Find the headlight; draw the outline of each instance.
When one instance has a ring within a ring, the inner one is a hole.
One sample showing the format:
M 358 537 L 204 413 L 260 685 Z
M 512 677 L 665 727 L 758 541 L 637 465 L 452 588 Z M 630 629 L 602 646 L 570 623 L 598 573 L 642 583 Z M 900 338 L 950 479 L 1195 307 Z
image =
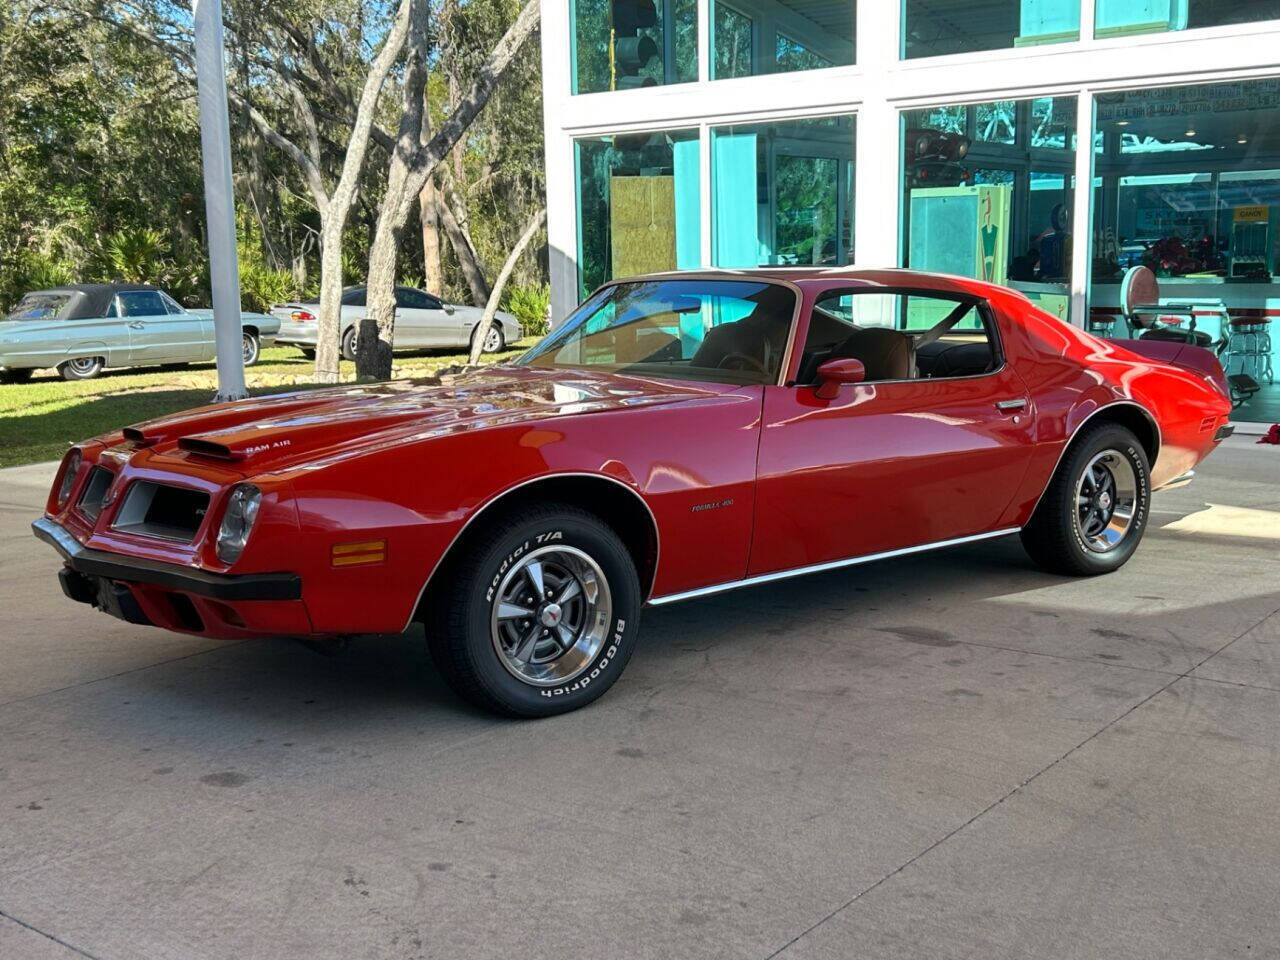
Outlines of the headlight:
M 260 506 L 261 494 L 260 490 L 251 484 L 240 484 L 234 487 L 229 497 L 218 534 L 216 548 L 219 559 L 224 563 L 233 564 L 241 556 L 250 535 Z
M 73 449 L 67 456 L 57 497 L 57 507 L 59 511 L 66 507 L 70 497 L 82 459 L 82 455 L 79 449 Z

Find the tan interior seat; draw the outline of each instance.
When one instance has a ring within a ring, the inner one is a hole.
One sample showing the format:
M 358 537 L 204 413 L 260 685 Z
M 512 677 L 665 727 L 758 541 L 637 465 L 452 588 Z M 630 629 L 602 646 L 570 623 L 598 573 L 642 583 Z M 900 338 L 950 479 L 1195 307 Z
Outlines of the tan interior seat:
M 866 368 L 866 381 L 903 380 L 913 378 L 915 369 L 913 340 L 908 334 L 880 327 L 870 327 L 856 331 L 835 347 L 832 353 L 832 358 L 850 358 L 860 360 Z

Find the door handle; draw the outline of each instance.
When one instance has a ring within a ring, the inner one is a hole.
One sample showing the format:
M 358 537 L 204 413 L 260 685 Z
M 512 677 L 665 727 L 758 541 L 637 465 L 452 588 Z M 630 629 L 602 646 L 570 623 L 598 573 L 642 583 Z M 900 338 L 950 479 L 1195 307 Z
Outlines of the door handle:
M 133 321 L 128 323 L 128 327 L 132 329 L 143 329 L 146 325 L 141 321 Z
M 1025 398 L 1014 399 L 999 401 L 996 404 L 996 408 L 1003 412 L 1024 409 L 1027 403 Z

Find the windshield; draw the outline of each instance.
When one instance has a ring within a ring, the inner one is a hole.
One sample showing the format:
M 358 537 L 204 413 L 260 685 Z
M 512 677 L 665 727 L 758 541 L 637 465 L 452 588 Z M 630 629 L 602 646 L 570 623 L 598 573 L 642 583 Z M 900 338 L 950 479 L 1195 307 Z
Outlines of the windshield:
M 657 279 L 626 282 L 602 288 L 571 315 L 564 324 L 518 360 L 518 364 L 538 368 L 586 368 L 649 376 L 739 384 L 775 384 L 785 352 L 796 304 L 794 291 L 779 284 L 751 280 Z
M 56 319 L 68 306 L 72 297 L 70 293 L 37 292 L 25 294 L 7 316 L 7 320 L 47 320 Z

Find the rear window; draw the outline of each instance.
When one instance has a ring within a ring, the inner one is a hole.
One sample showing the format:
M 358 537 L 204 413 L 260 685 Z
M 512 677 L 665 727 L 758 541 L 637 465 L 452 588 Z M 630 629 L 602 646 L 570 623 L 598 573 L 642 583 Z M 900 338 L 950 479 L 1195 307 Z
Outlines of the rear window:
M 59 318 L 69 306 L 72 298 L 71 293 L 50 293 L 36 292 L 25 294 L 7 316 L 7 320 L 49 320 Z

